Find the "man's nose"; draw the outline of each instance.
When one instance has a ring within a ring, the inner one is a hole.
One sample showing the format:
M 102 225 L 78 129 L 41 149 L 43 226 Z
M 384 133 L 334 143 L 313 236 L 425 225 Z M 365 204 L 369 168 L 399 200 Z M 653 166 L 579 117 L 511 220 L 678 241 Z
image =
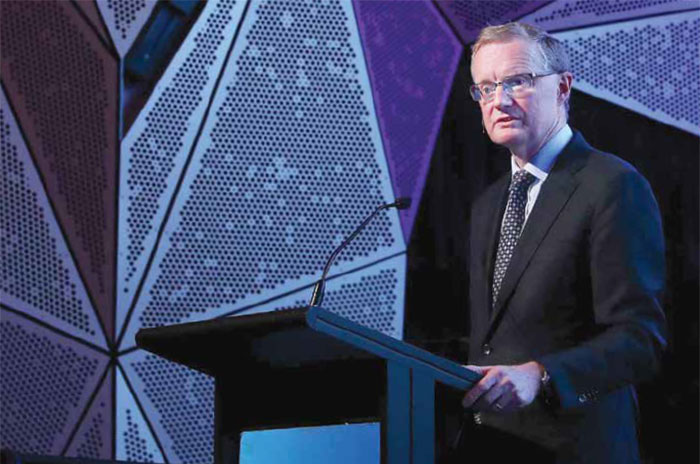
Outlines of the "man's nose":
M 504 89 L 503 85 L 499 85 L 494 92 L 494 96 L 493 103 L 496 107 L 503 106 L 508 106 L 512 104 L 512 98 Z

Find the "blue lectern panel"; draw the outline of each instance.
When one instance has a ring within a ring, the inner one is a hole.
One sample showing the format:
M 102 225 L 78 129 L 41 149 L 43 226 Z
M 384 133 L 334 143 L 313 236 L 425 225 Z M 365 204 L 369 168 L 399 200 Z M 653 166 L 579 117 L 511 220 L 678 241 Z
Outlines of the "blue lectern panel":
M 378 423 L 363 423 L 326 426 L 244 432 L 242 439 L 240 457 L 240 464 L 275 464 L 283 462 L 289 464 L 301 463 L 306 464 L 328 463 L 341 464 L 353 464 L 358 463 L 371 464 L 380 462 L 380 427 Z

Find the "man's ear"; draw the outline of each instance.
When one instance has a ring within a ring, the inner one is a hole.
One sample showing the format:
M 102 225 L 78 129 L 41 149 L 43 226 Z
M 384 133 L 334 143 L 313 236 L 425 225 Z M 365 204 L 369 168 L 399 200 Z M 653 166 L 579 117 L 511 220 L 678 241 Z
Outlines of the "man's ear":
M 561 73 L 558 85 L 558 98 L 560 103 L 562 103 L 568 99 L 570 95 L 573 81 L 573 77 L 572 73 L 568 71 Z

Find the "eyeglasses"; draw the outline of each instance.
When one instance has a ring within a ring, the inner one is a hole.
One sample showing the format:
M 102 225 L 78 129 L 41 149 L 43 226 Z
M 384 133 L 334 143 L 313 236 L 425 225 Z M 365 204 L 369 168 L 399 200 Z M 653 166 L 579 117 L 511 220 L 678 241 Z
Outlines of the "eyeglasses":
M 488 102 L 492 101 L 495 96 L 496 90 L 499 85 L 503 87 L 504 92 L 510 97 L 519 96 L 534 86 L 536 78 L 548 76 L 554 74 L 558 74 L 558 72 L 552 72 L 545 74 L 526 73 L 506 77 L 500 82 L 486 82 L 470 85 L 470 95 L 474 101 L 479 101 Z

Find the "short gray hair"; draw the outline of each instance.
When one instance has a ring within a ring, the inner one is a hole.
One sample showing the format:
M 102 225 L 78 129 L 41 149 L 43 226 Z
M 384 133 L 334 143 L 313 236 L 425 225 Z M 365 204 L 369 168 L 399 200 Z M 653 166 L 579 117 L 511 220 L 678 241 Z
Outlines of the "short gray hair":
M 499 43 L 508 42 L 515 39 L 522 39 L 530 42 L 536 45 L 536 52 L 543 69 L 538 70 L 538 72 L 560 72 L 570 71 L 570 64 L 567 52 L 562 42 L 557 39 L 546 32 L 534 26 L 528 24 L 517 22 L 511 22 L 502 25 L 488 26 L 482 29 L 476 41 L 472 47 L 472 59 L 481 47 L 490 43 Z
M 522 39 L 535 45 L 535 52 L 542 68 L 536 73 L 548 73 L 552 72 L 559 73 L 570 71 L 570 62 L 566 49 L 561 41 L 544 31 L 534 26 L 519 22 L 511 22 L 502 25 L 488 26 L 482 29 L 476 41 L 472 46 L 472 60 L 481 47 L 490 43 L 503 43 L 518 39 Z M 570 108 L 570 102 L 568 98 L 565 102 L 565 108 L 567 116 Z

